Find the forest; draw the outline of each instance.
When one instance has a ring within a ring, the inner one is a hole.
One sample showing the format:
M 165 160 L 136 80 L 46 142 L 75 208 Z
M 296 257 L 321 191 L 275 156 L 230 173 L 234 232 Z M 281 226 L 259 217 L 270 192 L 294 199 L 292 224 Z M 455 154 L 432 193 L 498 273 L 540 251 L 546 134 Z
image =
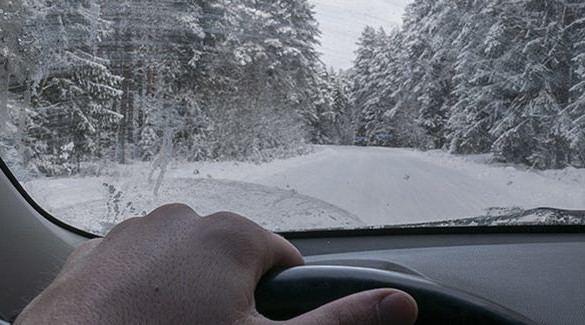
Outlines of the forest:
M 320 29 L 311 5 L 307 0 L 190 0 L 16 0 L 0 2 L 0 156 L 14 158 L 22 168 L 47 177 L 101 172 L 98 167 L 113 162 L 151 161 L 154 167 L 164 169 L 170 160 L 244 160 L 263 161 L 302 154 L 309 144 L 367 145 L 446 150 L 455 154 L 492 153 L 498 161 L 523 164 L 541 169 L 585 166 L 585 3 L 579 0 L 417 0 L 407 7 L 402 28 L 387 31 L 371 26 L 363 30 L 353 68 L 337 72 L 323 63 L 318 52 Z
M 350 73 L 352 82 L 351 99 L 359 114 L 358 133 L 376 142 L 375 134 L 395 134 L 393 146 L 444 149 L 457 154 L 492 153 L 496 159 L 503 162 L 523 164 L 539 169 L 562 168 L 569 166 L 585 167 L 585 3 L 579 0 L 417 0 L 407 8 L 402 29 L 388 32 L 371 28 L 364 29 L 354 69 Z

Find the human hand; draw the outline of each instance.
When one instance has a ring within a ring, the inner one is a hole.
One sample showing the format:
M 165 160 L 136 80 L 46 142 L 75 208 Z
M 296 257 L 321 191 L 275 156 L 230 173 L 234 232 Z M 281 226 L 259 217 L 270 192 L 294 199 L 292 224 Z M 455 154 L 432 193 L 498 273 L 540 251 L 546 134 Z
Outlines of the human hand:
M 267 231 L 251 221 L 235 214 L 223 212 L 202 218 L 187 206 L 175 204 L 162 207 L 142 218 L 129 219 L 116 226 L 105 238 L 91 240 L 79 246 L 69 258 L 54 282 L 29 305 L 17 319 L 16 324 L 213 324 L 274 324 L 255 310 L 254 292 L 260 278 L 273 267 L 293 267 L 304 263 L 299 251 L 283 238 Z M 392 289 L 380 289 L 360 293 L 338 300 L 292 320 L 289 324 L 413 324 L 418 310 L 415 302 L 408 294 Z

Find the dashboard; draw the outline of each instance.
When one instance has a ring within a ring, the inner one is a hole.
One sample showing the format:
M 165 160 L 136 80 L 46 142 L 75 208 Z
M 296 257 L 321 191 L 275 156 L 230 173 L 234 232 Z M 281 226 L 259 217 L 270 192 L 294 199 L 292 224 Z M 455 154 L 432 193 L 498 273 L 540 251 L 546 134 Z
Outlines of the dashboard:
M 374 268 L 407 273 L 419 276 L 443 286 L 456 289 L 489 300 L 523 315 L 539 324 L 585 324 L 585 247 L 585 235 L 577 233 L 554 234 L 534 233 L 509 233 L 505 234 L 463 234 L 392 236 L 370 236 L 364 237 L 293 240 L 306 257 L 307 264 L 344 265 Z

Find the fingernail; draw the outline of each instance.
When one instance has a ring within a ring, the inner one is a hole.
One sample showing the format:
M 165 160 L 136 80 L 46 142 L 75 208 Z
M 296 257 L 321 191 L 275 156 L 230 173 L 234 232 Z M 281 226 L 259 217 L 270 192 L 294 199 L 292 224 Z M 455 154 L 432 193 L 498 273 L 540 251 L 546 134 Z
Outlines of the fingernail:
M 411 325 L 416 322 L 417 314 L 417 310 L 416 301 L 408 295 L 402 292 L 395 292 L 385 297 L 379 302 L 378 307 L 379 318 L 382 324 L 403 325 Z

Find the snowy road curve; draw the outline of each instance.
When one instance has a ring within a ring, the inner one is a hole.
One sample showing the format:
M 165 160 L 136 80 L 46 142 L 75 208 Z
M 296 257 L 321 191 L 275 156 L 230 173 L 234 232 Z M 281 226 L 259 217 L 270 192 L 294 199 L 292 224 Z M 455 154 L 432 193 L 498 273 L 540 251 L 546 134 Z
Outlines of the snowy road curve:
M 531 208 L 545 206 L 569 209 L 585 209 L 585 170 L 570 170 L 550 172 L 542 172 L 519 168 L 491 165 L 438 152 L 426 153 L 403 149 L 321 146 L 316 153 L 306 156 L 259 165 L 240 164 L 236 167 L 229 163 L 203 164 L 199 167 L 201 174 L 217 178 L 249 182 L 284 189 L 294 189 L 300 193 L 317 198 L 337 206 L 357 216 L 367 225 L 383 225 L 431 221 L 483 215 L 489 207 L 516 207 Z M 174 174 L 181 175 L 181 167 Z

